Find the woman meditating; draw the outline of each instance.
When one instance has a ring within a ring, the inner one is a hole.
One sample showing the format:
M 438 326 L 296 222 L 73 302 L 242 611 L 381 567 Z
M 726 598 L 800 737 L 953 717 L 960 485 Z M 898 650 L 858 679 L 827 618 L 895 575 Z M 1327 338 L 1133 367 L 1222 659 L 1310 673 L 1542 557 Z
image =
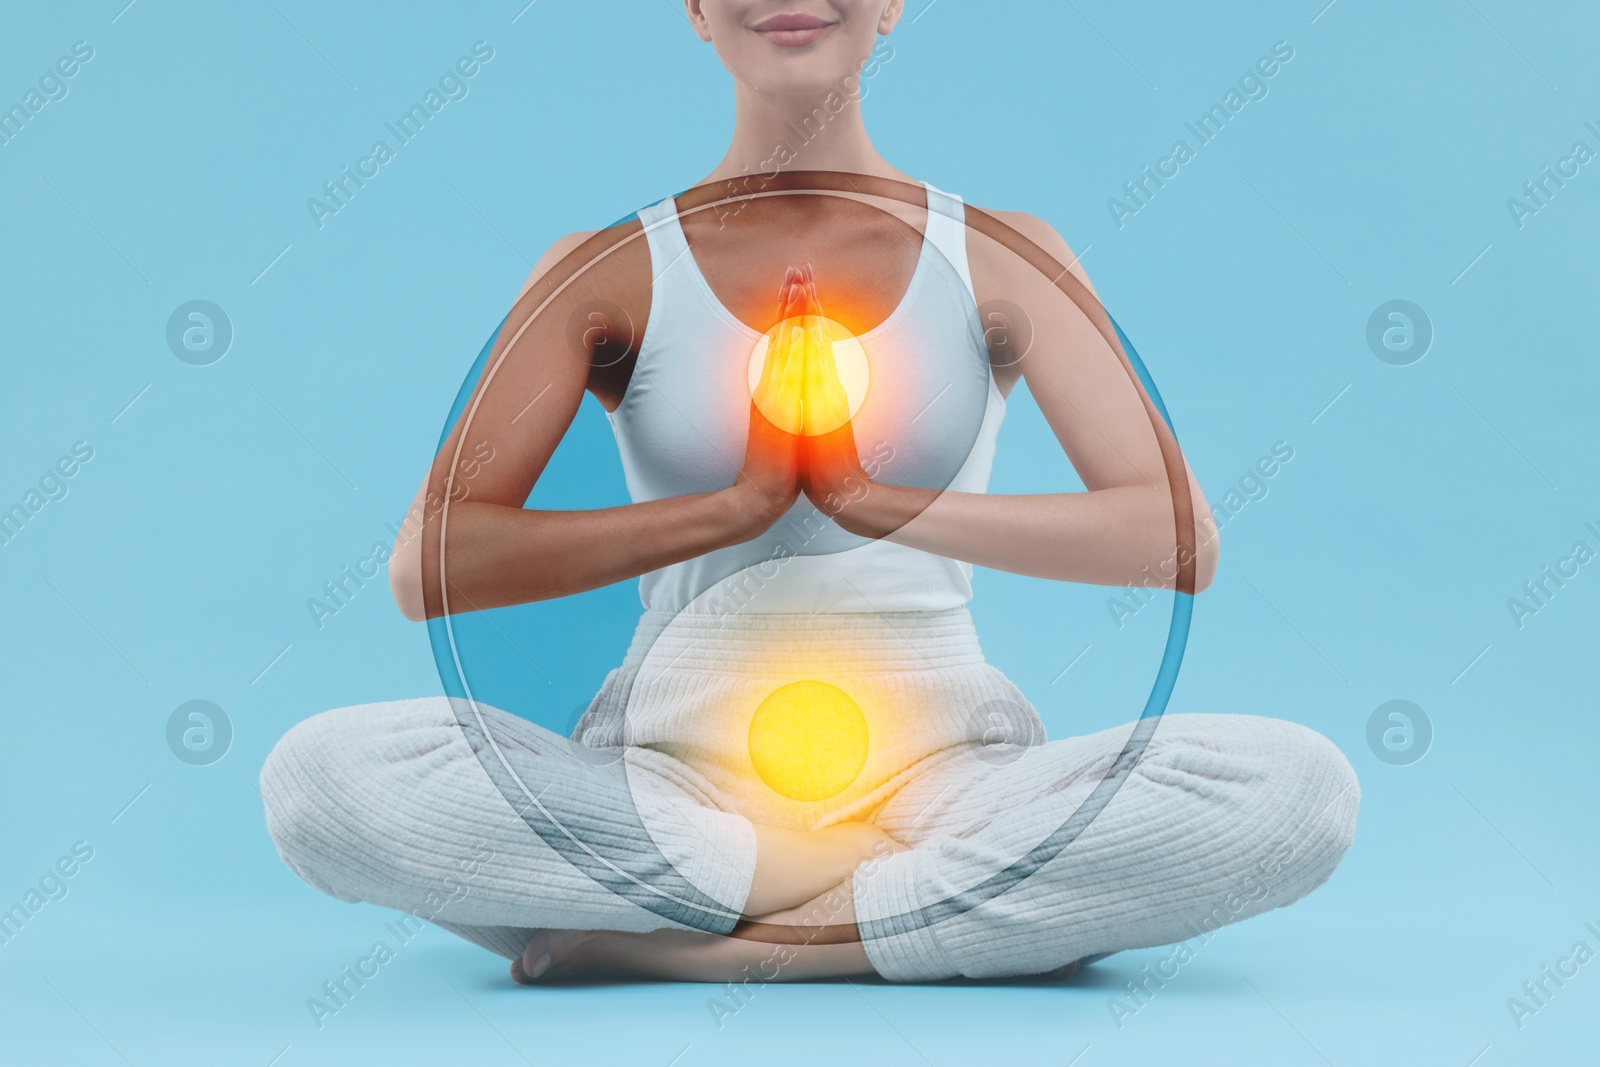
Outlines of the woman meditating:
M 269 828 L 287 865 L 331 896 L 401 909 L 511 959 L 511 977 L 530 984 L 597 975 L 716 981 L 875 974 L 898 981 L 1069 974 L 1088 956 L 1173 943 L 1298 899 L 1327 879 L 1352 841 L 1360 791 L 1349 763 L 1327 738 L 1292 722 L 1246 715 L 1178 714 L 1050 742 L 1026 697 L 985 659 L 967 609 L 974 565 L 1056 581 L 1202 591 L 1216 569 L 1217 536 L 1202 495 L 1066 242 L 1032 215 L 980 211 L 895 169 L 871 146 L 860 112 L 861 79 L 902 14 L 902 0 L 686 0 L 687 19 L 732 73 L 738 103 L 732 147 L 703 183 L 607 229 L 561 239 L 536 264 L 418 495 L 419 535 L 398 541 L 389 566 L 399 608 L 417 621 L 567 596 L 637 577 L 644 609 L 629 649 L 568 738 L 464 696 L 337 708 L 300 723 L 275 747 L 261 775 Z M 632 503 L 586 512 L 523 507 L 588 391 L 609 413 Z M 1086 489 L 1015 497 L 985 493 L 1008 396 L 1023 381 Z M 460 458 L 487 443 L 495 459 L 462 479 Z

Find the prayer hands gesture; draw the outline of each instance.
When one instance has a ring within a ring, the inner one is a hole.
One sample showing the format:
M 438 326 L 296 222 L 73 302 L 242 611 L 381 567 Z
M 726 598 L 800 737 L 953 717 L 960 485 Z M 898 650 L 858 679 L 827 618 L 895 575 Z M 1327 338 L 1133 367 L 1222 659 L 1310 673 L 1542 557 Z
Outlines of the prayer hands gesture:
M 778 329 L 769 346 L 761 373 L 753 391 L 749 439 L 741 482 L 748 482 L 774 523 L 803 492 L 823 513 L 836 518 L 854 501 L 862 499 L 871 484 L 858 456 L 850 421 L 850 402 L 838 372 L 810 265 L 787 270 L 779 296 Z

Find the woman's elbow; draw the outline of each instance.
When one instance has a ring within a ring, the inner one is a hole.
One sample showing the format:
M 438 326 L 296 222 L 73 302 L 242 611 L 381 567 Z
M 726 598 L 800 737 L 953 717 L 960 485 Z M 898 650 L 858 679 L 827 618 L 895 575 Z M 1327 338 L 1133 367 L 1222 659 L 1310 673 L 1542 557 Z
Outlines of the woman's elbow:
M 426 609 L 421 570 L 420 559 L 412 558 L 409 553 L 396 552 L 391 561 L 389 572 L 389 580 L 392 596 L 401 614 L 410 621 L 421 622 L 426 620 Z
M 1196 572 L 1195 591 L 1197 595 L 1207 590 L 1212 584 L 1216 573 L 1219 555 L 1215 540 L 1210 545 L 1201 547 L 1198 553 Z
M 1220 553 L 1220 534 L 1214 522 L 1209 520 L 1209 516 L 1200 525 L 1200 536 L 1196 551 L 1196 564 L 1195 593 L 1199 594 L 1211 586 L 1217 571 Z

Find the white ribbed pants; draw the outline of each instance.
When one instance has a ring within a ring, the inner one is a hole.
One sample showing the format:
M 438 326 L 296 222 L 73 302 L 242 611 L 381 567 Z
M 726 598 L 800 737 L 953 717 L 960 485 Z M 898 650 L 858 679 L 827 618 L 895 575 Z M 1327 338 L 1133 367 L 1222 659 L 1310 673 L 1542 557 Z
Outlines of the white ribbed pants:
M 1288 721 L 1244 715 L 1166 715 L 1109 803 L 1060 852 L 1016 878 L 1019 864 L 1079 809 L 1122 752 L 1132 725 L 1042 744 L 984 744 L 984 716 L 955 705 L 980 699 L 974 680 L 994 669 L 955 662 L 977 647 L 962 613 L 894 618 L 895 639 L 917 641 L 922 668 L 892 663 L 904 701 L 938 702 L 942 677 L 968 676 L 948 685 L 950 707 L 927 712 L 974 735 L 941 737 L 931 750 L 877 770 L 843 805 L 758 804 L 704 744 L 584 746 L 507 713 L 465 701 L 427 698 L 336 709 L 301 722 L 272 751 L 260 776 L 268 827 L 284 861 L 307 883 L 334 897 L 406 910 L 510 959 L 520 954 L 535 928 L 646 930 L 670 927 L 726 932 L 735 923 L 754 874 L 755 836 L 750 820 L 812 827 L 845 818 L 868 818 L 910 849 L 863 866 L 852 883 L 867 956 L 882 976 L 901 981 L 1038 974 L 1089 955 L 1170 944 L 1299 899 L 1328 878 L 1352 842 L 1360 789 L 1350 764 L 1325 736 Z M 796 668 L 794 632 L 780 632 L 786 680 L 815 673 L 843 647 L 871 646 L 865 618 L 835 629 L 837 644 Z M 642 661 L 672 645 L 657 627 L 632 650 L 621 672 L 637 681 Z M 717 663 L 716 635 L 704 627 L 680 637 L 707 663 Z M 631 693 L 660 693 L 662 677 L 704 669 L 677 656 L 669 670 Z M 831 680 L 870 694 L 873 684 L 836 671 Z M 751 670 L 754 693 L 770 682 Z M 615 671 L 599 701 L 618 689 Z M 733 641 L 748 654 L 746 632 Z

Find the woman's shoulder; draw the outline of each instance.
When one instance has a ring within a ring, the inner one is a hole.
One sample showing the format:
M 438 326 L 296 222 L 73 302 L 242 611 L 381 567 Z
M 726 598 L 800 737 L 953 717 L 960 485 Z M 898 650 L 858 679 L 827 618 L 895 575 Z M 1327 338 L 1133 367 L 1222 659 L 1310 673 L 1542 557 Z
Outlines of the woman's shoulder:
M 559 266 L 567 264 L 559 273 L 565 278 L 574 274 L 577 268 L 587 263 L 596 268 L 583 273 L 613 286 L 642 270 L 645 277 L 649 277 L 649 253 L 643 241 L 637 239 L 644 227 L 636 213 L 602 229 L 573 231 L 558 238 L 549 245 L 534 264 L 518 295 L 526 293 Z
M 1005 281 L 1023 272 L 1036 273 L 1023 256 L 1028 244 L 1036 246 L 1069 271 L 1094 294 L 1094 289 L 1080 261 L 1080 253 L 1074 250 L 1054 226 L 1038 216 L 1027 212 L 981 208 L 967 203 L 969 230 L 980 227 L 988 236 L 975 238 L 969 231 L 968 246 L 974 272 L 987 274 L 996 289 L 1010 289 Z M 970 213 L 976 213 L 1000 223 L 1001 227 L 985 227 L 980 221 L 975 228 Z M 1016 236 L 1023 238 L 1026 243 L 1017 241 Z

